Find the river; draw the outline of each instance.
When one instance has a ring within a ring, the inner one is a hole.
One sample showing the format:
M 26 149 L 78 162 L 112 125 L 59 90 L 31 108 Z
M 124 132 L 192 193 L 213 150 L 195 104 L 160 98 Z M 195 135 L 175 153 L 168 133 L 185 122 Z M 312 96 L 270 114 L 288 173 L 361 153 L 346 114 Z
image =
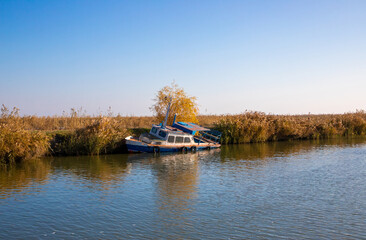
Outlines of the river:
M 223 146 L 222 149 L 183 154 L 168 154 L 157 156 L 150 154 L 129 154 L 96 156 L 43 158 L 8 167 L 0 171 L 0 239 L 221 239 L 246 239 L 250 238 L 277 239 L 366 239 L 366 140 L 338 140 L 328 141 L 301 141 Z

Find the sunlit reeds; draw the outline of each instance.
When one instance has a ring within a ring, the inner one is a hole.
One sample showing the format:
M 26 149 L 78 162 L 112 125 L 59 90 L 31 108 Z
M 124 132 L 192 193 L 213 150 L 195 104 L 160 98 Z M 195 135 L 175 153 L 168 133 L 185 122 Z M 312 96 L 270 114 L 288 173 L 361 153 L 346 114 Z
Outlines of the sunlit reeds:
M 358 111 L 355 113 L 320 115 L 270 115 L 259 112 L 247 112 L 237 115 L 229 115 L 221 116 L 219 121 L 214 123 L 215 128 L 222 132 L 222 143 L 226 144 L 231 143 L 240 143 L 259 142 L 283 140 L 308 139 L 315 139 L 324 138 L 362 136 L 366 135 L 366 111 Z
M 57 155 L 98 155 L 102 153 L 112 153 L 122 146 L 122 141 L 128 134 L 128 130 L 115 119 L 113 118 L 105 118 L 101 117 L 93 120 L 88 126 L 71 131 L 50 133 L 53 137 L 51 143 L 52 154 Z
M 20 117 L 16 107 L 11 112 L 3 105 L 0 121 L 0 162 L 11 162 L 41 156 L 45 154 L 58 155 L 96 155 L 123 151 L 123 139 L 129 135 L 137 135 L 149 129 L 153 123 L 158 124 L 156 118 L 149 116 L 138 117 L 134 116 L 113 116 L 113 114 L 106 114 L 106 116 L 88 116 L 72 109 L 70 113 L 59 116 L 48 117 L 26 116 Z M 259 112 L 246 112 L 242 114 L 232 115 L 197 115 L 200 125 L 216 129 L 222 132 L 222 143 L 227 144 L 304 139 L 315 139 L 341 137 L 366 136 L 366 111 L 358 111 L 354 113 L 315 115 L 272 115 Z
M 0 164 L 9 163 L 25 159 L 28 159 L 44 155 L 48 150 L 49 144 L 49 140 L 45 133 L 38 131 L 31 131 L 25 130 L 25 127 L 23 123 L 23 119 L 19 116 L 18 112 L 19 110 L 15 107 L 11 112 L 3 105 L 1 109 L 0 128 Z

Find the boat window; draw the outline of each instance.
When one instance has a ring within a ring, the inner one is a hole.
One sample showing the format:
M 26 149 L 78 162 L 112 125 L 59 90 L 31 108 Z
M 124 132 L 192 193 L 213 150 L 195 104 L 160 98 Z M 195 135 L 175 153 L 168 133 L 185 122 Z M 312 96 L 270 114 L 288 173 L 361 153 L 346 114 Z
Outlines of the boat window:
M 185 137 L 184 140 L 185 143 L 190 143 L 191 141 L 192 140 L 188 137 Z
M 169 144 L 170 143 L 174 143 L 174 136 L 169 136 L 168 139 Z
M 159 132 L 159 136 L 161 136 L 163 138 L 167 137 L 166 136 L 166 132 L 161 130 Z
M 175 143 L 183 143 L 183 137 L 177 136 L 175 140 Z
M 152 133 L 156 133 L 157 132 L 157 128 L 153 127 L 151 130 Z

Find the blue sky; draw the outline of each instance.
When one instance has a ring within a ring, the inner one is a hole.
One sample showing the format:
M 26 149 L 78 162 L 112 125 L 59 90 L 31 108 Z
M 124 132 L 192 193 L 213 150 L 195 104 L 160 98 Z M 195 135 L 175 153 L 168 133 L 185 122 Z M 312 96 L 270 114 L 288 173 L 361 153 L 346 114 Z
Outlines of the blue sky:
M 125 115 L 151 115 L 149 108 L 157 91 L 174 80 L 180 86 L 190 95 L 197 96 L 201 114 L 241 113 L 247 110 L 253 110 L 279 114 L 316 113 L 342 113 L 366 108 L 366 1 L 347 0 L 259 1 L 102 1 L 15 1 L 0 1 L 0 104 L 19 107 L 22 114 L 49 115 L 60 114 L 73 108 L 83 107 L 90 115 L 105 112 L 110 105 L 114 113 Z

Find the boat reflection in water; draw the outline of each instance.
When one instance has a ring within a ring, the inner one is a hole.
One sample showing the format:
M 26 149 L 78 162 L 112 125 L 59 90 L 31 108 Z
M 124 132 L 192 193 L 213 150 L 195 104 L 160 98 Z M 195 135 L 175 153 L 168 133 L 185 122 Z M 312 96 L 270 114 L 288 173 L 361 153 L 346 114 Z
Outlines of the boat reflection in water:
M 71 239 L 211 239 L 281 238 L 292 239 L 304 238 L 313 239 L 364 238 L 366 189 L 364 185 L 366 141 L 352 139 L 336 139 L 327 141 L 302 141 L 233 145 L 224 146 L 220 149 L 174 154 L 127 154 L 99 156 L 43 158 L 8 167 L 0 172 L 0 239 L 42 239 L 46 238 Z
M 188 227 L 194 229 L 194 223 L 191 214 L 194 214 L 194 208 L 199 198 L 198 193 L 200 182 L 200 163 L 209 159 L 219 160 L 221 149 L 212 149 L 208 151 L 200 151 L 195 153 L 165 154 L 153 155 L 155 154 L 133 154 L 129 155 L 128 161 L 133 162 L 133 166 L 140 169 L 144 166 L 151 171 L 155 189 L 155 206 L 158 210 L 156 213 L 157 221 L 163 226 L 161 227 L 170 229 L 172 236 L 181 232 L 186 232 Z

